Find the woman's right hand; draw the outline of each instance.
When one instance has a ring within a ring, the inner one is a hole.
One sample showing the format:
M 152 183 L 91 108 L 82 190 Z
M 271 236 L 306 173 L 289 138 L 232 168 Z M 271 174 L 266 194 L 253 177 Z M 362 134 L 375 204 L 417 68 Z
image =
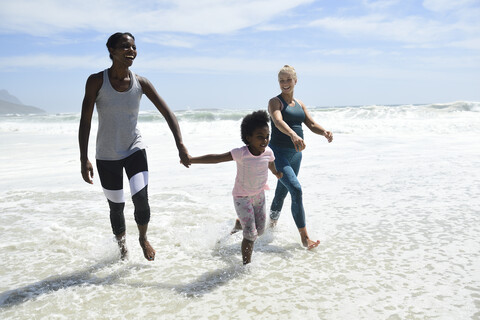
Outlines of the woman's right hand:
M 306 145 L 304 141 L 301 137 L 296 134 L 294 134 L 291 138 L 292 142 L 294 145 L 296 151 L 298 152 L 303 151 L 306 147 Z
M 81 173 L 84 180 L 86 182 L 90 184 L 93 184 L 93 180 L 92 179 L 94 175 L 94 172 L 93 167 L 89 160 L 87 160 L 81 162 Z

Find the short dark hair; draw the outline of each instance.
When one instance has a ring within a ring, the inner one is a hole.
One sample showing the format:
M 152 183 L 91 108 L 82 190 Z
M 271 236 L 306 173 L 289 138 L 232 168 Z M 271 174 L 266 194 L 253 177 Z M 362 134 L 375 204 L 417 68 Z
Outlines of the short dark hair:
M 267 112 L 263 110 L 259 110 L 245 116 L 242 121 L 241 126 L 241 138 L 244 143 L 248 146 L 248 142 L 246 137 L 252 135 L 255 129 L 263 127 L 268 126 L 269 118 Z
M 130 36 L 134 41 L 135 39 L 135 38 L 131 33 L 127 32 L 122 32 L 124 33 L 118 32 L 113 34 L 108 38 L 106 45 L 108 49 L 110 48 L 114 49 L 118 46 L 117 45 L 123 36 Z M 113 59 L 112 55 L 110 53 L 110 59 L 114 60 Z

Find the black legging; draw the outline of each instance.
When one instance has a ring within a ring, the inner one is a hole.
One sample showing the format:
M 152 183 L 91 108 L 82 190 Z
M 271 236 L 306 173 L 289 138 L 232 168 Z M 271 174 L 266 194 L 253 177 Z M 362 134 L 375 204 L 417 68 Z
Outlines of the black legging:
M 149 223 L 150 219 L 150 209 L 148 201 L 148 194 L 147 190 L 148 184 L 148 167 L 146 154 L 146 150 L 139 150 L 128 157 L 120 160 L 97 160 L 97 168 L 102 186 L 110 208 L 110 218 L 113 234 L 119 235 L 125 232 L 125 227 L 124 208 L 125 204 L 123 188 L 123 169 L 125 169 L 129 182 L 135 210 L 134 214 L 137 225 L 145 225 Z

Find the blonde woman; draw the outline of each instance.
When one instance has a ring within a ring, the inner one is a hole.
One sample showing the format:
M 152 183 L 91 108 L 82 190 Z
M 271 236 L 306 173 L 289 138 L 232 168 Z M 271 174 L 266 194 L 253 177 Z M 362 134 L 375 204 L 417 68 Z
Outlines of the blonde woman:
M 274 152 L 275 158 L 275 165 L 278 170 L 283 173 L 283 177 L 278 181 L 274 198 L 271 205 L 270 212 L 271 225 L 275 226 L 279 217 L 287 193 L 291 193 L 291 209 L 293 217 L 301 237 L 302 244 L 309 249 L 315 248 L 319 245 L 320 241 L 311 240 L 307 232 L 302 195 L 302 189 L 299 181 L 297 177 L 299 172 L 302 156 L 302 152 L 306 146 L 303 137 L 303 131 L 302 124 L 316 134 L 324 136 L 330 144 L 333 138 L 332 132 L 326 130 L 312 118 L 303 102 L 294 98 L 294 89 L 297 82 L 297 77 L 295 69 L 290 66 L 286 65 L 278 72 L 278 77 L 281 93 L 269 100 L 268 109 L 271 119 L 271 123 L 272 131 L 271 140 L 269 145 Z

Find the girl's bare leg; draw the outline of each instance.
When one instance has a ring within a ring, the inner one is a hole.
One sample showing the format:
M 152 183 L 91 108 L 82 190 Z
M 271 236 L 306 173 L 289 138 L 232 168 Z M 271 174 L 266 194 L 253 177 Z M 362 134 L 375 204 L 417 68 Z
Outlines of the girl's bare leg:
M 244 238 L 242 242 L 242 247 L 241 245 L 242 250 L 242 254 L 243 264 L 245 265 L 251 262 L 251 258 L 253 250 L 254 242 L 250 240 L 248 240 Z

